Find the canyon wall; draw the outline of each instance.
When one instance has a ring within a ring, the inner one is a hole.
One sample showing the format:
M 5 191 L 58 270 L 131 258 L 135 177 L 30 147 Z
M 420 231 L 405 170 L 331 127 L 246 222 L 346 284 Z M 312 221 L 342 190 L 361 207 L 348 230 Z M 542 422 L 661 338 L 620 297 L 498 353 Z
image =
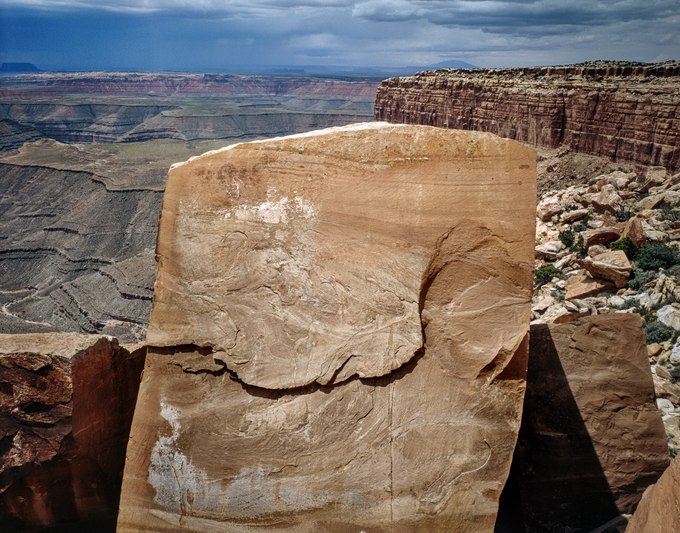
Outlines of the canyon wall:
M 253 76 L 206 74 L 127 73 L 88 72 L 84 73 L 50 73 L 16 76 L 0 80 L 0 143 L 3 139 L 3 130 L 10 128 L 4 122 L 35 130 L 46 137 L 70 143 L 115 142 L 137 142 L 158 139 L 177 139 L 181 140 L 218 139 L 284 135 L 366 120 L 370 117 L 378 80 L 347 80 L 297 76 Z
M 381 123 L 370 123 L 239 145 L 203 155 L 171 169 L 164 198 L 157 247 L 158 271 L 147 341 L 150 345 L 133 424 L 121 498 L 118 531 L 253 531 L 492 531 L 519 429 L 526 374 L 535 217 L 535 151 L 525 146 L 490 134 Z
M 357 78 L 326 78 L 319 76 L 281 75 L 250 75 L 194 73 L 112 72 L 94 72 L 41 73 L 17 75 L 0 83 L 0 97 L 15 97 L 29 91 L 35 96 L 50 94 L 91 94 L 137 96 L 186 96 L 285 95 L 297 94 L 307 97 L 314 95 L 324 98 L 331 96 L 340 97 L 374 97 L 377 80 Z
M 7 333 L 14 332 L 77 331 L 85 333 L 103 332 L 130 341 L 144 337 L 152 295 L 155 271 L 154 248 L 162 190 L 140 187 L 130 190 L 122 187 L 112 190 L 92 173 L 42 167 L 0 164 L 0 330 Z
M 667 64 L 644 66 L 625 66 L 614 64 L 600 64 L 565 67 L 544 67 L 516 69 L 445 70 L 424 72 L 413 76 L 385 80 L 378 89 L 374 112 L 375 119 L 398 123 L 421 124 L 450 128 L 485 131 L 538 146 L 551 147 L 567 145 L 574 151 L 601 156 L 614 161 L 630 161 L 645 165 L 660 165 L 672 170 L 680 170 L 680 66 L 676 61 Z
M 268 109 L 241 109 L 226 111 L 218 109 L 196 113 L 183 111 L 180 105 L 145 105 L 133 102 L 116 104 L 93 103 L 71 104 L 60 102 L 17 102 L 5 104 L 0 102 L 0 134 L 12 124 L 21 124 L 34 135 L 37 131 L 41 136 L 67 143 L 96 143 L 139 142 L 161 139 L 171 139 L 189 141 L 205 139 L 226 139 L 283 135 L 307 131 L 321 127 L 342 125 L 364 120 L 368 117 L 360 109 L 353 112 L 333 111 L 308 112 L 272 106 Z

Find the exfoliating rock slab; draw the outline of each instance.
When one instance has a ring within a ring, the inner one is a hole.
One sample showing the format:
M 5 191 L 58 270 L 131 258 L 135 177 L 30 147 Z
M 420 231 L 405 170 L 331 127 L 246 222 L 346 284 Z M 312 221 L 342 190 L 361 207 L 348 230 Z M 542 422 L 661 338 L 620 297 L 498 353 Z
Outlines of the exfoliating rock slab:
M 535 214 L 535 154 L 529 147 L 488 134 L 372 123 L 235 146 L 172 167 L 165 195 L 157 247 L 158 272 L 148 340 L 151 345 L 137 406 L 125 474 L 118 530 L 219 529 L 244 532 L 255 526 L 284 531 L 356 530 L 491 531 L 516 440 L 524 392 L 531 293 Z

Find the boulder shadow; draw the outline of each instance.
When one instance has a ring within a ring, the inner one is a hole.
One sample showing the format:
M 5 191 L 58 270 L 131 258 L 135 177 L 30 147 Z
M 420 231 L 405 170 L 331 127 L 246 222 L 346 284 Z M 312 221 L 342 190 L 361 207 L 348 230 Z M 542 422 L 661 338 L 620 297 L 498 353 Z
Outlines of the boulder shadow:
M 499 533 L 590 531 L 619 516 L 620 512 L 584 420 L 570 386 L 548 325 L 532 325 L 526 391 L 521 427 L 509 477 L 501 496 L 495 531 Z

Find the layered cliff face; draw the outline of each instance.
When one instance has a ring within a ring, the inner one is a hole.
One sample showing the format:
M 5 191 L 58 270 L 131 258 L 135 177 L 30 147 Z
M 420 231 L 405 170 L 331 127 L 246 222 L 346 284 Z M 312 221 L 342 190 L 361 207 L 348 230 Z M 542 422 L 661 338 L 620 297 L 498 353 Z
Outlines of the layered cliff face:
M 331 112 L 327 111 L 310 112 L 294 110 L 275 102 L 263 105 L 264 109 L 220 109 L 219 105 L 204 104 L 201 113 L 182 109 L 182 102 L 170 106 L 144 105 L 132 102 L 113 105 L 100 103 L 71 104 L 60 102 L 19 103 L 0 104 L 0 122 L 18 123 L 39 133 L 43 136 L 67 143 L 90 143 L 139 142 L 158 139 L 171 139 L 189 141 L 205 139 L 222 139 L 279 135 L 301 132 L 321 127 L 341 125 L 366 119 L 370 111 L 370 103 L 364 102 L 365 109 Z
M 121 72 L 75 72 L 71 73 L 49 73 L 27 74 L 14 76 L 11 81 L 5 81 L 0 88 L 0 97 L 16 95 L 15 85 L 21 85 L 24 91 L 29 90 L 38 95 L 66 93 L 142 96 L 155 95 L 198 95 L 203 96 L 266 95 L 285 95 L 298 94 L 304 97 L 316 95 L 323 99 L 333 95 L 337 97 L 360 97 L 373 98 L 375 91 L 375 80 L 348 80 L 324 78 L 318 76 L 213 74 Z
M 251 76 L 190 74 L 117 73 L 59 73 L 16 76 L 0 81 L 0 121 L 12 121 L 40 132 L 43 136 L 70 143 L 115 142 L 138 142 L 156 139 L 174 139 L 181 140 L 249 138 L 290 134 L 360 121 L 370 117 L 378 80 L 358 80 L 348 81 L 310 77 L 282 76 Z
M 59 330 L 115 334 L 128 341 L 143 337 L 151 303 L 155 265 L 153 252 L 162 191 L 149 189 L 111 190 L 91 173 L 41 167 L 0 164 L 0 274 L 0 329 L 4 332 L 48 331 Z
M 159 267 L 148 337 L 150 347 L 132 429 L 118 523 L 119 531 L 163 531 L 178 526 L 187 531 L 260 529 L 280 531 L 492 531 L 519 427 L 527 360 L 535 191 L 535 154 L 528 147 L 489 134 L 374 123 L 243 145 L 211 153 L 172 168 L 164 200 L 157 249 Z
M 661 165 L 673 170 L 680 169 L 680 66 L 676 62 L 664 65 L 640 66 L 605 65 L 511 69 L 430 71 L 410 77 L 388 79 L 383 82 L 377 93 L 374 115 L 377 120 L 491 132 L 538 146 L 553 147 L 567 145 L 574 151 L 600 156 L 617 161 L 631 161 L 646 165 Z

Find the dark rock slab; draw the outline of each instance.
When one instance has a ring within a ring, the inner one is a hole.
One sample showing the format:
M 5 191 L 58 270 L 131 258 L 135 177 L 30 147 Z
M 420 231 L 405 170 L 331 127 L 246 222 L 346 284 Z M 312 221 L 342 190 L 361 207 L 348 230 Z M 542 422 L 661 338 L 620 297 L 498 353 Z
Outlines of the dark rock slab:
M 585 317 L 571 323 L 532 326 L 529 368 L 523 421 L 513 466 L 514 475 L 518 485 L 524 524 L 528 531 L 563 531 L 567 527 L 589 531 L 624 513 L 632 513 L 646 487 L 655 482 L 669 463 L 664 427 L 657 409 L 640 316 L 635 314 L 614 314 Z
M 127 442 L 145 353 L 143 347 L 131 352 L 121 347 L 112 338 L 74 334 L 54 333 L 50 334 L 0 335 L 0 531 L 15 531 L 60 527 L 81 527 L 83 531 L 114 531 Z

